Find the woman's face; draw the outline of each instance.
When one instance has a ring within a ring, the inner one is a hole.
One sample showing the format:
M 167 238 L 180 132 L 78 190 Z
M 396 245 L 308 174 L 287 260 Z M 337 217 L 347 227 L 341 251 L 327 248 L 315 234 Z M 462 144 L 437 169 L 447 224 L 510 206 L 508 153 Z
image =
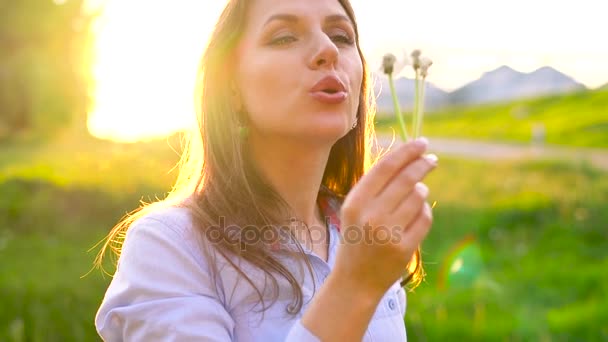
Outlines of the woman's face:
M 291 138 L 336 141 L 347 133 L 355 122 L 361 89 L 363 66 L 356 46 L 354 27 L 338 0 L 253 0 L 250 5 L 245 31 L 237 50 L 236 83 L 244 109 L 247 113 L 252 131 L 265 136 L 269 135 Z

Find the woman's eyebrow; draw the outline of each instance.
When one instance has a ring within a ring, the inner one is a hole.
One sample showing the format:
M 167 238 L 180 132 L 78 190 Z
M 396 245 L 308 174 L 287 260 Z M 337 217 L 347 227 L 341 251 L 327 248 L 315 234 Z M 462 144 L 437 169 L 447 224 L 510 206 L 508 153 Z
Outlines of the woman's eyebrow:
M 285 21 L 293 23 L 297 23 L 299 20 L 298 16 L 291 14 L 274 14 L 268 18 L 263 26 L 267 25 L 273 21 L 277 20 L 280 21 Z M 325 23 L 346 22 L 352 24 L 349 17 L 339 14 L 333 14 L 335 15 L 330 15 L 325 18 Z
M 263 26 L 266 26 L 273 21 L 277 20 L 278 21 L 285 21 L 295 23 L 299 21 L 298 17 L 294 15 L 288 14 L 275 14 L 268 18 L 268 19 Z
M 334 14 L 336 15 L 331 15 L 326 17 L 325 20 L 326 23 L 345 22 L 352 24 L 350 18 L 349 18 L 346 16 L 339 14 Z

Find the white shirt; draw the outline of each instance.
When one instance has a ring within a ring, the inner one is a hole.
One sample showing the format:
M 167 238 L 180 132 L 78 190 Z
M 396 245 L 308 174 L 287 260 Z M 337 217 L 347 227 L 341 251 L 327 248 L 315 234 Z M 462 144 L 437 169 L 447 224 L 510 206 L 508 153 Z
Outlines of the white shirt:
M 334 266 L 337 249 L 340 244 L 340 233 L 336 227 L 330 224 L 328 262 L 323 260 L 309 250 L 304 250 L 312 264 L 315 275 L 314 280 L 305 268 L 285 259 L 285 264 L 294 274 L 302 277 L 303 308 L 295 317 L 286 313 L 286 305 L 291 303 L 291 286 L 280 276 L 276 276 L 279 283 L 279 300 L 262 314 L 257 293 L 220 254 L 210 261 L 201 250 L 201 235 L 194 229 L 187 209 L 172 207 L 148 215 L 134 223 L 127 233 L 117 271 L 106 293 L 95 319 L 97 331 L 105 341 L 265 341 L 302 341 L 320 342 L 318 338 L 303 326 L 300 320 L 313 296 L 314 286 L 318 290 Z M 404 318 L 406 307 L 405 290 L 396 282 L 381 299 L 365 334 L 363 341 L 406 341 Z M 258 288 L 263 290 L 263 273 L 248 263 L 238 263 L 248 276 L 260 282 Z M 214 279 L 211 271 L 212 261 L 219 271 Z M 268 288 L 273 288 L 269 281 Z M 265 306 L 272 302 L 267 300 Z

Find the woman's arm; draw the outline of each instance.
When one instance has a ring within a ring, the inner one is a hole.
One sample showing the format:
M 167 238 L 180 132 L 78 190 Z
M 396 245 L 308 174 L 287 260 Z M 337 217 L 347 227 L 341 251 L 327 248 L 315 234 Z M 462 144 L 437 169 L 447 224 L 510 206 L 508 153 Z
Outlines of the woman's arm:
M 321 287 L 303 316 L 301 322 L 305 328 L 316 336 L 324 336 L 323 341 L 361 341 L 372 317 L 384 293 L 380 291 L 376 293 L 362 289 L 350 279 L 342 278 L 333 271 Z
M 428 188 L 420 182 L 437 164 L 436 158 L 422 156 L 427 146 L 426 139 L 401 145 L 390 152 L 355 185 L 346 198 L 341 209 L 341 232 L 343 240 L 337 254 L 334 269 L 309 306 L 302 319 L 302 324 L 323 341 L 361 341 L 378 304 L 386 290 L 403 274 L 416 249 L 429 231 L 432 221 L 431 208 L 426 201 L 428 194 Z M 374 241 L 350 240 L 349 236 L 365 237 L 367 233 L 372 237 L 388 235 L 390 242 L 385 239 Z

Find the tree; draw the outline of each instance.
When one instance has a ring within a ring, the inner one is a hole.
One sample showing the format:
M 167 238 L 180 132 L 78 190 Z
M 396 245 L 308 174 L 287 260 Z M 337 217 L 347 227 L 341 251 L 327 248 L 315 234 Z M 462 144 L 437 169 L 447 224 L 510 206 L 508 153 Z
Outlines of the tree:
M 86 133 L 90 54 L 90 28 L 95 13 L 86 13 L 84 0 L 20 0 L 0 2 L 0 141 L 23 135 L 50 137 L 67 128 L 72 128 L 82 133 Z

